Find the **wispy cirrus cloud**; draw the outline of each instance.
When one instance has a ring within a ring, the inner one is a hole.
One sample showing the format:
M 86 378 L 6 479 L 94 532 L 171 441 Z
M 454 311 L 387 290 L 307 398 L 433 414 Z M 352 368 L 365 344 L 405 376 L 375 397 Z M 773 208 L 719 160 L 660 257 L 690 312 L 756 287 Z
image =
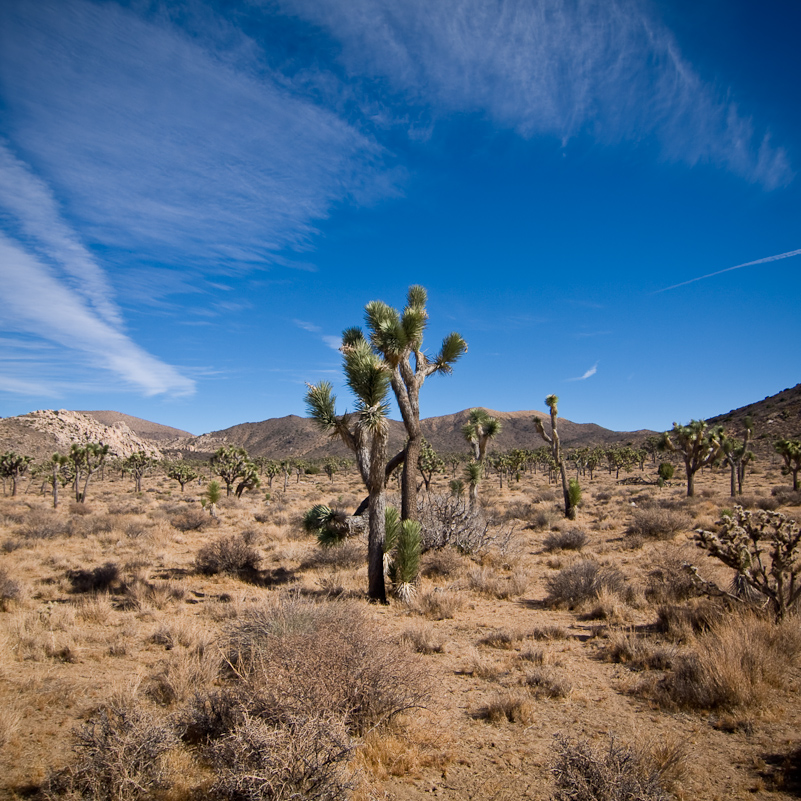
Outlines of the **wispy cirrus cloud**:
M 597 372 L 598 363 L 597 362 L 581 376 L 574 378 L 566 379 L 569 381 L 580 381 L 585 380 L 595 375 Z
M 298 327 L 305 331 L 315 334 L 321 335 L 320 338 L 328 347 L 334 350 L 339 351 L 342 341 L 340 336 L 322 334 L 322 328 L 315 324 L 305 321 L 296 319 L 292 322 Z
M 134 250 L 142 261 L 179 262 L 219 273 L 273 263 L 284 249 L 303 249 L 333 205 L 355 196 L 362 200 L 393 192 L 392 176 L 381 168 L 382 148 L 332 111 L 292 93 L 282 76 L 272 74 L 256 58 L 245 36 L 232 28 L 222 38 L 191 36 L 162 15 L 143 16 L 115 3 L 93 3 L 86 0 L 44 0 L 34 6 L 24 0 L 9 0 L 0 11 L 0 87 L 9 123 L 8 134 L 54 190 L 90 244 L 99 243 L 111 252 Z M 224 24 L 208 12 L 207 29 Z
M 655 136 L 667 158 L 692 164 L 703 162 L 714 164 L 770 189 L 789 183 L 793 175 L 785 150 L 772 144 L 768 130 L 757 131 L 750 117 L 739 110 L 737 104 L 708 84 L 682 55 L 672 35 L 638 0 L 496 0 L 405 0 L 402 4 L 392 0 L 280 0 L 281 6 L 326 29 L 343 45 L 342 58 L 352 73 L 386 77 L 393 89 L 444 111 L 478 112 L 526 137 L 548 133 L 565 141 L 585 130 L 605 142 L 636 141 Z

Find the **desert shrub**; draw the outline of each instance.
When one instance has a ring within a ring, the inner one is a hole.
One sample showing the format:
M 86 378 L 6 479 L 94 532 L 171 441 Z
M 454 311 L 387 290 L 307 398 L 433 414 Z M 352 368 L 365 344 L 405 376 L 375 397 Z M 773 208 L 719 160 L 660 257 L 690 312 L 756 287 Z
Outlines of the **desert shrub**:
M 563 550 L 571 550 L 580 551 L 586 544 L 588 539 L 587 535 L 583 530 L 576 528 L 571 528 L 565 531 L 554 531 L 549 533 L 545 538 L 543 542 L 543 546 L 546 551 Z
M 535 502 L 529 502 L 517 500 L 511 502 L 505 506 L 503 516 L 505 520 L 527 520 L 537 511 L 534 507 Z
M 406 643 L 414 650 L 419 653 L 426 654 L 441 653 L 444 649 L 444 643 L 439 633 L 430 624 L 426 624 L 407 629 L 402 636 L 402 641 Z
M 352 540 L 347 540 L 337 546 L 317 549 L 301 564 L 301 569 L 305 570 L 319 568 L 345 569 L 356 568 L 366 564 L 367 554 L 363 543 Z
M 508 575 L 502 574 L 487 566 L 475 568 L 469 571 L 467 578 L 469 589 L 483 596 L 503 600 L 519 596 L 526 591 L 529 581 L 528 575 L 520 571 L 514 571 Z
M 720 600 L 703 599 L 688 605 L 662 604 L 657 611 L 656 630 L 667 635 L 671 639 L 676 641 L 687 640 L 694 634 L 707 631 L 729 611 L 727 605 Z
M 114 703 L 103 708 L 93 716 L 77 731 L 75 749 L 77 760 L 70 766 L 49 780 L 48 795 L 60 795 L 65 792 L 94 801 L 132 801 L 136 799 L 152 797 L 152 792 L 158 788 L 164 776 L 162 756 L 177 744 L 177 738 L 171 726 L 157 719 L 139 706 Z
M 449 577 L 460 571 L 469 560 L 453 548 L 444 548 L 436 550 L 429 551 L 421 557 L 421 575 L 425 577 Z
M 204 509 L 188 508 L 176 514 L 170 518 L 170 524 L 174 527 L 181 531 L 199 530 L 212 523 L 213 519 Z
M 775 511 L 780 505 L 779 499 L 775 496 L 753 495 L 743 495 L 737 497 L 737 504 L 746 509 L 756 509 L 766 511 Z
M 658 468 L 658 477 L 663 481 L 667 481 L 671 480 L 674 476 L 675 468 L 673 464 L 669 462 L 661 462 Z
M 612 498 L 612 494 L 607 491 L 602 491 L 595 494 L 595 500 L 606 503 Z
M 612 634 L 605 652 L 606 658 L 614 662 L 623 663 L 636 670 L 666 670 L 671 667 L 676 656 L 676 647 L 656 644 L 644 637 L 639 636 L 632 631 L 619 631 Z
M 572 609 L 587 601 L 597 599 L 601 590 L 617 593 L 623 590 L 625 583 L 622 573 L 615 567 L 601 567 L 597 562 L 590 560 L 583 560 L 561 570 L 554 576 L 547 579 L 546 583 L 547 593 L 546 602 L 553 607 L 566 606 Z
M 79 593 L 94 592 L 101 592 L 109 590 L 114 583 L 118 581 L 120 573 L 119 566 L 112 562 L 108 562 L 103 565 L 90 569 L 75 569 L 67 572 L 67 577 L 71 584 L 73 592 Z
M 22 585 L 11 577 L 6 569 L 0 567 L 0 611 L 4 611 L 11 605 L 21 599 L 22 595 Z
M 671 539 L 679 532 L 687 530 L 690 526 L 690 518 L 682 512 L 660 507 L 652 507 L 648 508 L 639 508 L 632 510 L 630 522 L 626 534 L 652 539 L 664 540 Z
M 562 626 L 550 624 L 536 627 L 528 632 L 527 637 L 540 641 L 564 640 L 569 638 L 569 632 Z
M 573 741 L 560 735 L 555 746 L 556 755 L 551 768 L 557 787 L 552 801 L 668 801 L 669 796 L 662 786 L 658 769 L 629 746 L 620 745 L 612 737 L 606 750 L 594 750 L 586 740 Z
M 771 688 L 785 686 L 788 677 L 801 661 L 801 633 L 795 620 L 785 620 L 778 624 L 754 615 L 736 615 L 723 618 L 693 642 L 690 652 L 675 660 L 673 673 L 667 676 L 661 688 L 672 702 L 679 706 L 703 709 L 728 709 L 763 705 Z
M 542 530 L 550 527 L 552 519 L 552 515 L 545 509 L 539 509 L 534 512 L 531 517 L 529 523 L 529 528 L 536 530 Z
M 345 767 L 353 748 L 352 740 L 339 720 L 311 715 L 291 718 L 282 725 L 276 725 L 262 719 L 245 714 L 228 735 L 211 743 L 205 751 L 215 775 L 210 791 L 213 797 L 233 801 L 288 801 L 292 799 L 331 801 L 345 798 L 350 785 Z
M 485 645 L 489 647 L 509 650 L 513 648 L 522 641 L 524 635 L 522 632 L 504 628 L 506 629 L 497 629 L 490 632 L 480 639 L 478 645 Z
M 241 535 L 234 535 L 227 537 L 223 537 L 202 547 L 197 553 L 195 561 L 195 567 L 198 572 L 207 575 L 222 573 L 233 575 L 253 574 L 258 571 L 261 558 L 258 552 L 246 542 Z
M 457 611 L 463 606 L 464 600 L 461 594 L 445 590 L 435 589 L 431 590 L 425 590 L 416 594 L 412 608 L 419 614 L 434 620 L 452 619 Z
M 718 533 L 701 530 L 696 531 L 696 544 L 736 571 L 735 588 L 749 587 L 758 596 L 767 600 L 775 616 L 780 619 L 798 607 L 801 597 L 801 526 L 794 520 L 781 513 L 769 511 L 751 512 L 736 506 L 732 515 L 723 517 L 719 522 Z
M 801 506 L 801 490 L 797 490 L 795 491 L 788 487 L 773 487 L 771 493 L 780 506 Z
M 70 521 L 51 511 L 40 509 L 32 509 L 22 518 L 20 527 L 17 533 L 25 539 L 51 539 L 71 534 Z
M 84 503 L 73 501 L 68 505 L 68 510 L 71 515 L 81 517 L 90 515 L 93 511 L 92 507 Z
M 685 560 L 680 551 L 675 549 L 662 552 L 649 571 L 646 579 L 645 594 L 649 601 L 662 604 L 683 601 L 699 595 L 699 589 L 690 571 L 685 568 Z
M 246 611 L 230 627 L 227 636 L 226 657 L 241 677 L 250 698 L 250 708 L 270 710 L 270 714 L 302 719 L 311 710 L 325 716 L 342 716 L 350 730 L 359 733 L 406 710 L 421 705 L 428 696 L 428 676 L 418 657 L 378 630 L 360 607 L 344 602 L 317 604 L 298 597 L 284 597 L 277 604 L 256 606 Z

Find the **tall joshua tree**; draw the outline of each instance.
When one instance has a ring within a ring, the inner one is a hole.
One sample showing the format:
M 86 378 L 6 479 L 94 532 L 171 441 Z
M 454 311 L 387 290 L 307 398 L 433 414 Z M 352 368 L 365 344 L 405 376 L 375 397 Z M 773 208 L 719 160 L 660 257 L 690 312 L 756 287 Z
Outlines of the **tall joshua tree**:
M 501 421 L 490 415 L 486 410 L 479 408 L 470 409 L 467 423 L 462 426 L 462 434 L 473 449 L 475 461 L 484 464 L 488 442 L 499 434 L 502 429 Z
M 0 474 L 4 478 L 10 478 L 12 485 L 12 497 L 17 496 L 18 481 L 28 470 L 29 465 L 33 461 L 32 457 L 19 454 L 13 451 L 8 451 L 0 455 Z
M 372 301 L 365 306 L 365 317 L 371 345 L 375 353 L 381 357 L 388 367 L 390 384 L 395 395 L 407 433 L 407 440 L 402 478 L 401 518 L 405 519 L 417 519 L 417 487 L 416 472 L 423 437 L 420 422 L 419 393 L 427 377 L 434 373 L 450 374 L 454 363 L 467 351 L 467 345 L 459 333 L 453 332 L 444 338 L 439 352 L 430 360 L 422 351 L 424 333 L 428 318 L 426 307 L 427 295 L 425 288 L 416 284 L 408 289 L 406 307 L 400 312 L 381 301 Z
M 84 445 L 73 444 L 68 455 L 71 466 L 74 471 L 74 486 L 76 502 L 85 503 L 89 483 L 92 475 L 102 468 L 110 451 L 110 446 L 105 444 L 91 442 Z M 80 482 L 85 477 L 82 491 L 80 487 Z
M 784 439 L 775 442 L 774 446 L 776 451 L 784 458 L 786 472 L 792 475 L 793 485 L 793 490 L 799 490 L 798 474 L 801 469 L 801 440 Z
M 752 419 L 749 415 L 745 420 L 745 432 L 742 442 L 738 442 L 734 437 L 729 437 L 724 435 L 720 437 L 722 459 L 731 469 L 730 491 L 731 498 L 738 494 L 742 496 L 742 486 L 747 464 L 755 458 L 754 452 L 748 449 L 748 446 L 752 432 Z
M 692 420 L 686 427 L 674 422 L 672 431 L 663 433 L 660 445 L 661 449 L 677 452 L 683 457 L 687 479 L 687 497 L 694 497 L 694 476 L 701 468 L 714 462 L 719 456 L 722 450 L 723 429 L 719 426 L 708 430 L 706 422 L 702 420 Z
M 343 333 L 343 367 L 347 383 L 356 399 L 356 412 L 339 415 L 335 412 L 336 400 L 332 385 L 325 381 L 308 387 L 305 399 L 308 412 L 320 428 L 341 439 L 355 455 L 358 468 L 369 495 L 368 595 L 371 600 L 386 604 L 386 594 L 384 578 L 384 550 L 386 501 L 385 478 L 387 463 L 388 426 L 387 422 L 390 375 L 387 365 L 374 351 L 359 329 L 350 329 Z
M 550 445 L 552 458 L 560 472 L 563 491 L 565 517 L 569 519 L 576 519 L 576 509 L 571 498 L 570 488 L 562 455 L 557 425 L 558 403 L 558 396 L 552 394 L 546 397 L 545 402 L 550 410 L 551 431 L 550 436 L 545 430 L 542 420 L 538 417 L 533 418 L 538 434 Z

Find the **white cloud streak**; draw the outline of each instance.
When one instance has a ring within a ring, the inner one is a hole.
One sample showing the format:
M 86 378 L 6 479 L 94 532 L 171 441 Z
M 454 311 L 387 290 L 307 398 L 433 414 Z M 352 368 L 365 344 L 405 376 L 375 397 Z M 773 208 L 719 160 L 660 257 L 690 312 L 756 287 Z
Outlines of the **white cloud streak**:
M 186 395 L 194 392 L 194 382 L 184 377 L 174 368 L 162 362 L 145 351 L 91 308 L 86 299 L 63 283 L 48 266 L 0 232 L 0 284 L 3 288 L 4 302 L 0 315 L 0 327 L 27 331 L 73 351 L 78 351 L 87 356 L 92 364 L 110 371 L 148 395 L 163 393 Z M 34 384 L 17 379 L 2 386 L 9 391 L 28 391 Z
M 628 0 L 425 0 L 279 0 L 282 7 L 327 30 L 344 45 L 342 58 L 350 72 L 370 77 L 381 76 L 416 102 L 428 103 L 443 112 L 478 112 L 526 137 L 542 134 L 555 135 L 565 142 L 581 132 L 589 132 L 602 142 L 638 141 L 655 136 L 666 158 L 691 164 L 712 163 L 770 189 L 787 184 L 793 176 L 785 151 L 771 144 L 769 132 L 756 133 L 751 120 L 741 114 L 735 103 L 709 86 L 682 56 L 670 31 L 648 15 L 642 2 Z
M 580 381 L 585 380 L 591 377 L 597 373 L 597 370 L 598 362 L 586 371 L 582 376 L 566 380 L 570 381 Z
M 796 256 L 801 255 L 801 249 L 784 253 L 760 259 L 731 267 L 681 282 L 650 293 L 651 294 L 657 294 L 684 286 L 709 278 L 746 267 L 764 263 L 768 263 Z

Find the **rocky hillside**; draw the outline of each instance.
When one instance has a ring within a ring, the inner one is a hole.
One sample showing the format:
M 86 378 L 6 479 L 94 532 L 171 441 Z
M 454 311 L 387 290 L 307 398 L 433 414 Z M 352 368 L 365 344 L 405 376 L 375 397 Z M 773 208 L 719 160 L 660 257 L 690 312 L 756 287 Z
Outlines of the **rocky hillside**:
M 739 437 L 743 435 L 745 418 L 751 415 L 754 446 L 758 452 L 772 452 L 773 442 L 779 439 L 801 439 L 801 383 L 764 399 L 710 419 L 706 422 L 715 425 L 722 425 L 730 435 Z
M 25 415 L 0 420 L 0 450 L 13 450 L 42 459 L 48 458 L 55 452 L 67 452 L 73 443 L 98 442 L 108 444 L 112 455 L 123 458 L 141 450 L 156 458 L 161 458 L 162 454 L 154 442 L 138 436 L 122 421 L 106 425 L 94 418 L 80 412 L 61 410 L 38 410 Z
M 195 436 L 187 431 L 163 425 L 129 415 L 114 411 L 79 411 L 78 413 L 91 417 L 106 426 L 113 426 L 118 423 L 123 423 L 137 436 L 150 442 L 167 444 L 177 440 Z

